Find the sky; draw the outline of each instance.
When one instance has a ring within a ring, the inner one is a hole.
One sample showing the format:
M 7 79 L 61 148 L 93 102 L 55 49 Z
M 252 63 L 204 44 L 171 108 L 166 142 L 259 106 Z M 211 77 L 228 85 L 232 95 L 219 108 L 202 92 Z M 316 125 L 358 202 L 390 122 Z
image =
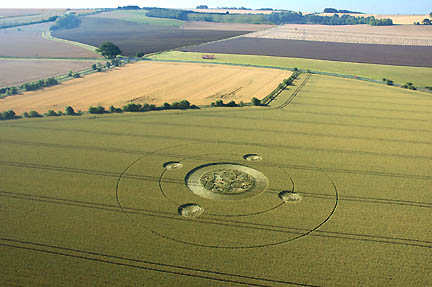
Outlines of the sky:
M 429 14 L 432 10 L 432 0 L 414 0 L 410 1 L 404 0 L 363 0 L 359 1 L 333 0 L 324 1 L 320 0 L 268 0 L 264 1 L 252 0 L 247 1 L 239 0 L 159 0 L 138 0 L 134 1 L 128 0 L 68 0 L 64 1 L 42 0 L 17 0 L 11 1 L 3 0 L 0 4 L 0 8 L 109 8 L 128 5 L 137 5 L 141 7 L 193 8 L 199 5 L 207 5 L 212 8 L 221 7 L 246 7 L 255 9 L 260 8 L 274 8 L 308 12 L 319 12 L 328 7 L 347 10 L 378 14 Z

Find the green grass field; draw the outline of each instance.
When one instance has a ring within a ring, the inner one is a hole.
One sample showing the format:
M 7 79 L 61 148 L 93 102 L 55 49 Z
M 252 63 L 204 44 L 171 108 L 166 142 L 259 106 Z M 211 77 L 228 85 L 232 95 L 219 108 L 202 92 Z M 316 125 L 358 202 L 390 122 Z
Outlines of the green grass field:
M 119 19 L 132 22 L 144 24 L 160 25 L 165 26 L 180 26 L 185 22 L 180 20 L 163 18 L 147 17 L 146 15 L 147 11 L 143 10 L 116 10 L 101 14 L 100 16 L 103 17 Z
M 212 60 L 204 60 L 200 57 L 204 54 L 201 53 L 172 51 L 151 56 L 150 58 L 158 60 L 191 61 L 212 62 L 234 64 L 244 64 L 275 67 L 282 68 L 292 68 L 296 67 L 300 69 L 307 70 L 341 74 L 369 78 L 381 81 L 383 78 L 390 79 L 399 84 L 403 84 L 411 82 L 420 87 L 428 86 L 432 86 L 432 68 L 410 67 L 355 63 L 294 58 L 244 55 L 215 54 L 216 59 Z
M 0 121 L 0 270 L 0 285 L 11 286 L 284 286 L 426 286 L 430 283 L 432 236 L 430 216 L 432 206 L 431 177 L 432 142 L 431 115 L 432 97 L 428 94 L 359 81 L 323 76 L 302 74 L 292 87 L 271 103 L 271 107 L 212 108 L 193 111 L 173 111 Z M 269 179 L 266 192 L 245 200 L 209 200 L 193 193 L 185 186 L 188 175 L 205 164 L 230 163 L 257 169 Z M 205 212 L 198 218 L 187 218 L 179 215 L 178 210 L 182 204 L 200 204 Z M 284 191 L 295 192 L 303 200 L 284 203 L 277 195 Z M 172 171 L 164 168 L 166 162 L 180 162 L 184 167 Z M 263 161 L 245 161 L 243 155 L 258 154 Z

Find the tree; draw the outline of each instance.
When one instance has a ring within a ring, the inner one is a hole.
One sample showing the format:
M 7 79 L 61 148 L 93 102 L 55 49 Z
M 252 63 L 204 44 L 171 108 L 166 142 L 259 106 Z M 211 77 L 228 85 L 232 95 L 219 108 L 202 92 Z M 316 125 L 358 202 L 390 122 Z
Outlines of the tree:
M 121 54 L 122 52 L 119 47 L 114 44 L 110 42 L 103 42 L 96 50 L 96 51 L 106 58 L 111 59 L 116 57 L 116 56 Z
M 142 52 L 138 52 L 136 53 L 136 57 L 141 58 L 145 55 L 144 52 L 140 51 Z
M 96 64 L 94 64 L 91 66 L 92 70 L 97 70 L 97 68 Z
M 74 109 L 70 106 L 67 106 L 65 110 L 66 114 L 69 115 L 76 115 L 76 113 Z

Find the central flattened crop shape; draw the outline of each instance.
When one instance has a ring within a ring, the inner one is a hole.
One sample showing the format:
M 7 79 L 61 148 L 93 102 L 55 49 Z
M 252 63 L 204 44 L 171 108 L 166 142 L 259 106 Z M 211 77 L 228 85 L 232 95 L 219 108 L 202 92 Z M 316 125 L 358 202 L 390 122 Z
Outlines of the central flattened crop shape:
M 257 196 L 266 190 L 268 186 L 268 180 L 266 176 L 260 172 L 249 167 L 237 164 L 225 163 L 215 163 L 201 166 L 194 169 L 187 174 L 185 181 L 188 188 L 195 194 L 208 199 L 217 200 L 241 200 Z

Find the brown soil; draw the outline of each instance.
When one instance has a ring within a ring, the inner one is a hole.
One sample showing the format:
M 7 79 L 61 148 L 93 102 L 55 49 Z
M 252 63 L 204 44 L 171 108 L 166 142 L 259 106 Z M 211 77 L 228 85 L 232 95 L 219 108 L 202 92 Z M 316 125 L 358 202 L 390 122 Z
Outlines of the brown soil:
M 432 47 L 418 46 L 404 46 L 388 45 L 366 44 L 357 44 L 311 41 L 272 39 L 267 39 L 240 37 L 241 38 L 232 39 L 185 48 L 180 50 L 186 52 L 233 54 L 259 55 L 313 59 L 377 64 L 406 66 L 432 67 Z
M 99 57 L 98 55 L 86 49 L 66 43 L 42 38 L 42 32 L 48 31 L 49 27 L 52 23 L 45 23 L 43 24 L 31 25 L 18 28 L 0 29 L 0 57 L 26 57 L 67 58 L 92 58 Z
M 275 27 L 274 25 L 256 24 L 251 24 L 229 23 L 217 23 L 197 21 L 190 21 L 192 22 L 187 22 L 183 25 L 183 29 L 190 30 L 208 30 L 231 31 L 260 31 L 268 29 Z

